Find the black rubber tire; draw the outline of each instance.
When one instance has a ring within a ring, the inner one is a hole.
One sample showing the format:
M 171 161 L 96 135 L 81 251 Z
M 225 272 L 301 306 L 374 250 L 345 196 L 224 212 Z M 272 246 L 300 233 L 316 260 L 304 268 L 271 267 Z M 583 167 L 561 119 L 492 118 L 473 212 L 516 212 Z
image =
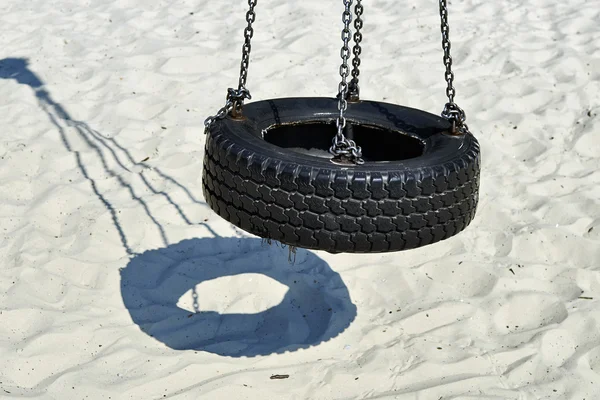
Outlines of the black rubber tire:
M 358 253 L 400 251 L 430 244 L 451 237 L 466 228 L 475 216 L 478 200 L 480 165 L 479 143 L 471 134 L 460 136 L 449 135 L 448 120 L 423 111 L 385 103 L 365 101 L 349 104 L 347 118 L 351 123 L 375 126 L 409 135 L 420 140 L 424 146 L 423 155 L 411 159 L 387 162 L 369 162 L 355 166 L 338 165 L 325 158 L 296 152 L 276 146 L 263 140 L 262 131 L 270 127 L 285 124 L 315 121 L 333 122 L 338 115 L 337 100 L 328 98 L 287 98 L 245 104 L 242 121 L 227 117 L 215 123 L 206 137 L 203 177 L 203 193 L 210 207 L 222 217 L 244 230 L 260 237 L 273 239 L 288 245 L 337 253 L 344 252 Z

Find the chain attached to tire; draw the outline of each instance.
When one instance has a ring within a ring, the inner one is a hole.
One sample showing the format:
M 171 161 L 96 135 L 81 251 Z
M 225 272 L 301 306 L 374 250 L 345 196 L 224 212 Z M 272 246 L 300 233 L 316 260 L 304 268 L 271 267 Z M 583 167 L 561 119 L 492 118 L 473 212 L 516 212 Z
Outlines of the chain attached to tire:
M 339 70 L 341 79 L 338 89 L 338 103 L 339 115 L 336 122 L 337 129 L 337 133 L 333 140 L 333 144 L 329 151 L 334 157 L 343 161 L 349 161 L 355 164 L 363 164 L 362 153 L 362 149 L 352 140 L 345 137 L 344 132 L 347 122 L 344 114 L 347 109 L 348 104 L 347 97 L 349 87 L 347 80 L 349 73 L 348 60 L 350 56 L 349 42 L 351 37 L 350 26 L 352 19 L 352 13 L 351 8 L 352 4 L 352 0 L 344 0 L 345 9 L 342 18 L 344 25 L 341 36 L 343 43 L 340 54 L 342 59 L 342 63 Z
M 225 118 L 226 115 L 233 112 L 237 104 L 239 108 L 245 99 L 251 99 L 251 96 L 249 92 L 246 88 L 238 89 L 228 88 L 228 93 L 226 99 L 226 103 L 216 114 L 205 119 L 204 123 L 205 127 L 204 133 L 207 134 L 211 127 L 217 120 Z
M 251 40 L 254 34 L 253 25 L 256 19 L 256 15 L 254 10 L 258 0 L 248 0 L 248 4 L 249 8 L 246 14 L 246 20 L 248 24 L 244 31 L 245 40 L 242 49 L 242 58 L 240 68 L 240 73 L 238 89 L 228 88 L 227 93 L 226 104 L 213 116 L 209 116 L 204 122 L 206 134 L 217 120 L 225 118 L 226 115 L 231 113 L 233 117 L 240 117 L 243 105 L 245 99 L 251 99 L 250 93 L 246 86 L 249 64 L 251 48 Z
M 439 0 L 439 4 L 441 21 L 442 43 L 442 47 L 444 51 L 444 56 L 443 60 L 446 68 L 445 75 L 445 79 L 447 83 L 446 93 L 448 100 L 441 115 L 452 123 L 452 134 L 456 134 L 461 135 L 469 133 L 469 129 L 466 123 L 466 114 L 454 101 L 456 92 L 453 86 L 454 76 L 452 69 L 452 58 L 450 53 L 451 47 L 449 36 L 449 26 L 448 15 L 447 0 Z
M 362 36 L 361 30 L 363 27 L 362 13 L 363 15 L 363 7 L 361 3 L 362 0 L 357 0 L 354 12 L 356 16 L 354 23 L 355 31 L 353 37 L 354 42 L 353 53 L 354 56 L 352 62 L 353 66 L 352 75 L 352 79 L 349 84 L 348 94 L 347 97 L 349 101 L 354 102 L 359 101 L 360 93 L 359 84 L 360 66 L 361 62 L 360 57 L 362 50 L 361 46 Z

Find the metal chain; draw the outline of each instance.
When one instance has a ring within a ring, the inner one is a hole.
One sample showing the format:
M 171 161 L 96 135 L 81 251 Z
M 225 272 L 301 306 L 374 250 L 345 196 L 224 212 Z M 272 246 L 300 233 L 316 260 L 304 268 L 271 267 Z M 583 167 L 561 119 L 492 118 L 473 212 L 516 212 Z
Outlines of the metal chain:
M 242 49 L 242 58 L 240 68 L 240 73 L 238 89 L 229 88 L 227 92 L 226 104 L 213 116 L 209 116 L 204 122 L 206 134 L 217 120 L 225 118 L 227 114 L 232 113 L 234 117 L 241 115 L 243 103 L 245 99 L 251 99 L 250 93 L 246 86 L 249 66 L 251 47 L 251 40 L 254 34 L 253 25 L 256 19 L 256 15 L 254 10 L 257 4 L 257 0 L 248 0 L 248 4 L 249 8 L 246 14 L 246 20 L 248 24 L 244 31 L 245 40 Z
M 355 33 L 354 31 L 353 39 L 355 44 L 353 48 L 353 53 L 354 57 L 352 61 L 353 66 L 352 75 L 352 79 L 349 84 L 349 88 L 348 99 L 351 101 L 359 101 L 359 94 L 360 90 L 358 85 L 360 72 L 359 68 L 361 63 L 360 56 L 362 52 L 362 49 L 360 45 L 362 40 L 362 35 L 361 30 L 363 27 L 362 13 L 363 15 L 363 7 L 361 3 L 362 0 L 357 0 L 354 12 L 356 16 L 354 23 Z
M 452 124 L 452 134 L 464 134 L 469 133 L 469 129 L 465 122 L 466 120 L 466 114 L 454 101 L 456 92 L 453 86 L 454 76 L 452 69 L 452 58 L 450 53 L 451 47 L 449 36 L 449 28 L 447 0 L 439 0 L 439 4 L 441 21 L 442 45 L 444 52 L 443 62 L 446 68 L 445 75 L 445 79 L 447 83 L 446 93 L 448 100 L 442 112 L 442 116 L 450 120 Z
M 240 75 L 238 89 L 239 92 L 243 91 L 247 91 L 246 84 L 249 66 L 251 47 L 251 40 L 254 34 L 254 30 L 252 25 L 256 19 L 256 15 L 254 10 L 258 0 L 248 0 L 249 9 L 246 14 L 246 20 L 248 24 L 244 31 L 245 41 L 242 48 L 242 58 L 240 68 Z M 240 112 L 243 101 L 243 99 L 239 104 Z
M 354 141 L 346 138 L 343 133 L 347 122 L 344 114 L 347 109 L 347 99 L 348 87 L 347 78 L 349 74 L 348 60 L 350 56 L 349 42 L 351 37 L 350 26 L 352 19 L 352 11 L 351 13 L 352 0 L 344 0 L 345 9 L 342 18 L 344 25 L 341 36 L 343 43 L 340 53 L 342 59 L 342 63 L 339 70 L 341 79 L 338 89 L 338 103 L 339 115 L 336 122 L 337 128 L 337 133 L 333 140 L 333 144 L 329 151 L 336 157 L 349 159 L 353 163 L 360 164 L 364 163 L 362 156 L 362 150 Z
M 233 107 L 233 103 L 228 96 L 226 100 L 226 104 L 220 109 L 218 111 L 215 115 L 207 117 L 204 122 L 205 128 L 204 132 L 206 135 L 212 126 L 217 120 L 222 119 L 231 111 Z
M 217 120 L 225 118 L 226 115 L 233 111 L 237 104 L 243 104 L 244 99 L 251 99 L 251 96 L 248 90 L 245 87 L 241 90 L 230 88 L 228 88 L 228 93 L 226 99 L 226 103 L 216 114 L 205 119 L 204 123 L 205 127 L 204 133 L 207 134 L 213 125 Z

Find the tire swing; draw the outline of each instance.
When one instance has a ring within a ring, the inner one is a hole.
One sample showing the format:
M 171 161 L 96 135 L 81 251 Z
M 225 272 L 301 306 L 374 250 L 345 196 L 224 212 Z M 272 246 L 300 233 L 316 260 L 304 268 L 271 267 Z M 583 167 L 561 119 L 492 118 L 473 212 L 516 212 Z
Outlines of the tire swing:
M 206 141 L 203 174 L 203 193 L 210 207 L 224 219 L 252 234 L 290 246 L 339 253 L 391 252 L 419 247 L 451 237 L 466 228 L 475 216 L 478 199 L 480 164 L 479 144 L 465 123 L 465 113 L 454 101 L 452 61 L 446 0 L 439 0 L 448 100 L 440 117 L 424 111 L 376 101 L 360 100 L 358 83 L 363 21 L 361 0 L 356 0 L 352 79 L 348 83 L 352 11 L 352 0 L 344 0 L 343 27 L 339 91 L 336 98 L 286 98 L 258 101 L 244 105 L 244 100 L 251 98 L 246 83 L 257 0 L 250 0 L 238 89 L 228 89 L 226 105 L 205 121 Z

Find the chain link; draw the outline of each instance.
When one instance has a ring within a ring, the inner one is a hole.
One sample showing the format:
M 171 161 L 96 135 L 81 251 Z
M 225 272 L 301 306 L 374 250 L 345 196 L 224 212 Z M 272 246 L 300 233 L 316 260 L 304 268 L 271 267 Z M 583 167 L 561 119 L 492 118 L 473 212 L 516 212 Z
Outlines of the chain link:
M 465 122 L 466 120 L 466 113 L 453 101 L 456 93 L 453 85 L 454 79 L 454 74 L 452 70 L 451 44 L 449 36 L 449 26 L 447 0 L 439 0 L 439 4 L 441 21 L 442 45 L 444 52 L 443 61 L 446 68 L 445 75 L 445 79 L 447 83 L 446 93 L 448 100 L 442 112 L 442 116 L 450 120 L 452 124 L 452 134 L 465 134 L 470 132 Z
M 350 101 L 359 101 L 359 91 L 360 93 L 359 84 L 360 66 L 361 62 L 360 57 L 362 50 L 361 46 L 362 36 L 361 30 L 363 27 L 362 13 L 363 15 L 363 7 L 361 3 L 362 0 L 357 0 L 354 12 L 356 16 L 354 23 L 355 33 L 354 31 L 353 39 L 355 44 L 353 48 L 353 54 L 354 56 L 352 61 L 353 69 L 351 73 L 353 77 L 349 84 L 349 92 L 348 97 Z
M 225 118 L 227 114 L 231 113 L 235 116 L 240 116 L 241 114 L 243 103 L 245 99 L 251 99 L 250 93 L 246 86 L 249 67 L 251 47 L 251 40 L 254 34 L 253 25 L 256 19 L 255 8 L 257 4 L 257 0 L 248 0 L 248 4 L 249 8 L 246 14 L 246 20 L 248 24 L 244 31 L 244 36 L 245 40 L 242 49 L 242 58 L 240 68 L 240 73 L 238 89 L 229 88 L 227 94 L 226 103 L 214 116 L 210 116 L 204 121 L 205 129 L 204 133 L 206 134 L 217 120 Z
M 338 88 L 338 105 L 339 115 L 336 122 L 337 128 L 337 133 L 333 140 L 333 144 L 329 151 L 336 157 L 341 158 L 345 158 L 356 164 L 360 164 L 364 163 L 362 156 L 362 150 L 354 141 L 345 137 L 343 132 L 346 127 L 347 122 L 344 114 L 347 109 L 348 101 L 347 103 L 348 84 L 347 80 L 349 73 L 348 60 L 350 56 L 349 42 L 351 37 L 350 29 L 350 25 L 352 21 L 352 13 L 351 8 L 352 4 L 352 0 L 344 0 L 345 9 L 342 18 L 344 25 L 341 36 L 343 43 L 340 53 L 342 60 L 339 71 L 341 77 L 341 81 Z

